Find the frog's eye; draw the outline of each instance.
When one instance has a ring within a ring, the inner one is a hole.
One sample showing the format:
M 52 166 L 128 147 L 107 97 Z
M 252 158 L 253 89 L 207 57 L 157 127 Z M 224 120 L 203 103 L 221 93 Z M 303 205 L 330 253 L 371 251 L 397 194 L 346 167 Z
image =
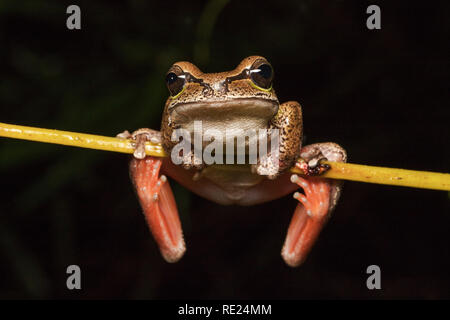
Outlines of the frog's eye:
M 249 71 L 251 79 L 255 85 L 261 88 L 266 89 L 270 89 L 272 85 L 273 77 L 273 70 L 271 66 L 271 65 L 266 62 L 261 63 L 261 62 L 254 64 Z
M 185 75 L 179 74 L 181 75 L 178 75 L 174 72 L 169 72 L 166 76 L 166 83 L 172 97 L 177 95 L 178 94 L 183 90 L 185 82 Z

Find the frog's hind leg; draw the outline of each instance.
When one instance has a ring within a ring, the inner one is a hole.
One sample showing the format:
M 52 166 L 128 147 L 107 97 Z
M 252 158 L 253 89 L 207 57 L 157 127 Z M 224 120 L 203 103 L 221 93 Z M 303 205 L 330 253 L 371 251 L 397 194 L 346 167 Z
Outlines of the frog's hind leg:
M 294 267 L 300 265 L 305 259 L 316 240 L 321 230 L 328 219 L 329 215 L 330 204 L 331 186 L 327 179 L 319 178 L 310 178 L 307 180 L 292 174 L 291 181 L 303 188 L 305 195 L 298 192 L 294 192 L 294 198 L 300 202 L 297 206 L 290 224 L 282 251 L 282 257 L 288 265 Z
M 167 178 L 163 175 L 159 176 L 162 160 L 154 157 L 147 157 L 143 159 L 132 159 L 130 163 L 130 175 L 134 185 L 138 198 L 151 232 L 159 247 L 162 255 L 167 262 L 176 262 L 182 257 L 186 249 L 182 231 L 181 223 L 179 219 L 178 212 L 174 197 Z
M 333 161 L 340 161 L 345 162 L 347 157 L 345 150 L 336 144 L 332 143 L 321 143 L 303 147 L 301 154 L 301 159 L 297 161 L 296 166 L 305 173 L 308 177 L 302 178 L 295 174 L 291 176 L 291 182 L 296 184 L 304 190 L 304 194 L 297 192 L 294 193 L 294 198 L 300 202 L 297 206 L 290 224 L 282 251 L 282 257 L 288 265 L 295 267 L 299 265 L 303 262 L 319 235 L 323 227 L 327 221 L 339 198 L 342 189 L 342 185 L 341 181 L 311 176 L 310 175 L 321 174 L 324 168 L 321 164 L 319 160 L 323 158 Z M 315 166 L 311 168 L 308 163 Z

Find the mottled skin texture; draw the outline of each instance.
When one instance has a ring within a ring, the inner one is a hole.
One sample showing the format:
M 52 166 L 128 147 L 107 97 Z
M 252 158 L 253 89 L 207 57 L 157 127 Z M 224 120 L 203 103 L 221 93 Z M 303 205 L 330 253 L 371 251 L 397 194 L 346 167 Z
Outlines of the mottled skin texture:
M 126 131 L 118 136 L 135 140 L 134 158 L 130 165 L 130 173 L 140 202 L 152 233 L 160 248 L 162 254 L 169 263 L 180 259 L 184 253 L 185 247 L 175 202 L 167 180 L 161 173 L 165 173 L 196 194 L 220 204 L 253 205 L 276 199 L 302 188 L 305 194 L 295 192 L 293 197 L 299 201 L 290 225 L 282 251 L 282 257 L 289 266 L 298 266 L 303 262 L 335 206 L 341 193 L 341 182 L 312 176 L 320 174 L 328 168 L 320 163 L 321 159 L 345 162 L 347 158 L 345 150 L 335 143 L 318 143 L 302 147 L 302 109 L 298 102 L 292 101 L 280 104 L 272 87 L 272 79 L 264 76 L 255 80 L 255 76 L 261 76 L 264 68 L 272 70 L 266 59 L 257 55 L 246 58 L 232 71 L 219 73 L 203 73 L 190 62 L 177 62 L 169 69 L 167 81 L 171 94 L 165 105 L 160 131 L 143 128 L 130 134 Z M 202 120 L 202 130 L 213 129 L 223 131 L 227 129 L 266 129 L 269 140 L 274 134 L 274 129 L 280 129 L 278 157 L 269 154 L 270 161 L 266 162 L 258 160 L 257 164 L 217 164 L 207 165 L 191 153 L 184 155 L 182 165 L 174 165 L 170 157 L 163 159 L 145 156 L 145 141 L 161 143 L 169 156 L 176 143 L 170 140 L 175 129 L 183 128 L 193 135 L 194 122 Z M 305 174 L 305 178 L 290 174 L 288 169 L 295 166 Z
M 189 62 L 177 62 L 170 68 L 169 72 L 182 72 L 196 79 L 191 82 L 187 82 L 182 92 L 175 97 L 169 97 L 166 102 L 161 124 L 162 142 L 163 147 L 169 154 L 176 143 L 171 140 L 173 130 L 182 127 L 174 114 L 179 106 L 190 107 L 201 105 L 201 111 L 193 112 L 196 120 L 202 120 L 202 116 L 206 113 L 215 113 L 220 112 L 219 108 L 225 104 L 229 104 L 226 110 L 227 116 L 236 115 L 232 120 L 236 127 L 246 127 L 242 123 L 248 120 L 250 114 L 261 112 L 252 107 L 235 104 L 241 102 L 250 105 L 255 101 L 261 101 L 273 106 L 270 111 L 266 110 L 263 121 L 258 121 L 259 129 L 280 129 L 280 149 L 278 170 L 272 171 L 268 177 L 274 179 L 287 169 L 291 167 L 300 154 L 302 135 L 302 114 L 300 105 L 296 102 L 287 102 L 280 105 L 274 89 L 264 90 L 258 87 L 245 75 L 253 65 L 261 63 L 268 63 L 264 57 L 252 56 L 244 59 L 233 71 L 217 73 L 203 73 L 196 66 Z M 190 169 L 194 165 L 184 164 L 185 168 Z M 258 166 L 252 169 L 258 173 Z M 205 167 L 202 163 L 198 168 Z M 248 115 L 244 110 L 248 109 Z
M 277 114 L 270 120 L 270 129 L 280 129 L 279 167 L 278 171 L 268 177 L 271 179 L 275 178 L 281 173 L 290 168 L 299 157 L 302 143 L 302 132 L 303 128 L 301 107 L 299 103 L 294 101 L 289 101 L 280 105 Z

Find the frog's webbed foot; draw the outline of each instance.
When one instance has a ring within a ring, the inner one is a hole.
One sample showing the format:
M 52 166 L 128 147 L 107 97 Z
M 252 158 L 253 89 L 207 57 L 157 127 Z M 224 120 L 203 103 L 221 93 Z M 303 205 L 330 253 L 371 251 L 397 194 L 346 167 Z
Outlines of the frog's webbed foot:
M 302 149 L 301 155 L 304 161 L 311 167 L 306 175 L 310 177 L 302 178 L 295 174 L 291 176 L 291 182 L 295 183 L 304 190 L 304 194 L 297 192 L 294 193 L 294 198 L 300 202 L 297 206 L 290 224 L 282 251 L 282 256 L 286 263 L 293 267 L 300 265 L 304 260 L 318 237 L 320 232 L 328 219 L 338 200 L 342 189 L 340 181 L 310 176 L 315 174 L 319 174 L 326 167 L 321 167 L 319 160 L 324 158 L 331 161 L 345 162 L 347 157 L 344 149 L 333 143 L 326 143 L 307 146 Z
M 163 161 L 159 158 L 147 156 L 144 160 L 133 158 L 130 164 L 130 175 L 138 197 L 141 206 L 151 232 L 158 245 L 162 255 L 167 262 L 176 262 L 182 257 L 186 249 L 182 231 L 181 223 L 179 219 L 178 212 L 175 200 L 167 178 L 163 175 L 158 175 Z
M 155 144 L 161 144 L 162 140 L 161 132 L 152 129 L 146 128 L 142 128 L 137 130 L 130 134 L 127 130 L 123 132 L 116 135 L 117 138 L 130 139 L 134 140 L 134 146 L 135 150 L 133 156 L 137 159 L 143 159 L 146 157 L 145 148 L 145 142 L 149 141 Z

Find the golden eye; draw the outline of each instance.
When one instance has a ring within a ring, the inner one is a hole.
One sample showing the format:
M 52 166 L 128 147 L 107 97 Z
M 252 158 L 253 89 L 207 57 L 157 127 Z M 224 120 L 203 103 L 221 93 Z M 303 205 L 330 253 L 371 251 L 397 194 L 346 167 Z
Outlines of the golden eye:
M 250 70 L 250 77 L 254 84 L 259 87 L 264 89 L 268 89 L 272 86 L 273 76 L 273 70 L 270 64 L 266 61 L 262 61 L 258 60 L 252 66 Z
M 186 81 L 185 76 L 180 68 L 176 66 L 170 70 L 169 71 L 166 76 L 166 84 L 171 95 L 171 96 L 175 96 L 180 93 L 183 89 Z

